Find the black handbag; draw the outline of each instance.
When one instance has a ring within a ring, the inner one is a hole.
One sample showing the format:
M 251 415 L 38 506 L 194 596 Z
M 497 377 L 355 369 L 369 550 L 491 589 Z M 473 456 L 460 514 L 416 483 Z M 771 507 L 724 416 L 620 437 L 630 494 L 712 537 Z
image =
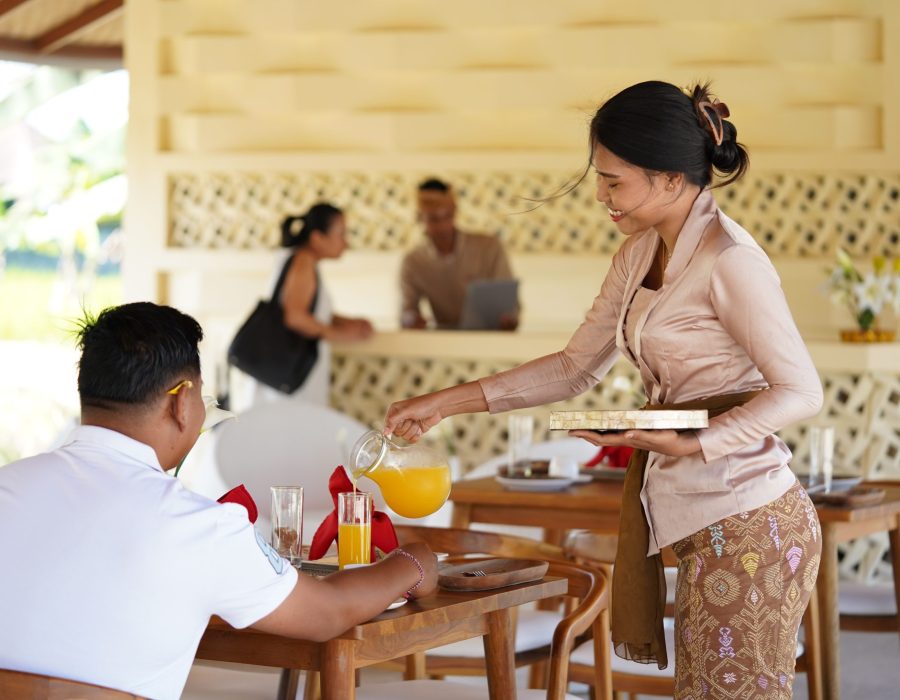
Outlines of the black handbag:
M 292 256 L 283 267 L 270 300 L 261 300 L 237 332 L 228 349 L 228 363 L 262 383 L 286 394 L 290 394 L 297 390 L 306 380 L 318 358 L 318 338 L 311 338 L 298 333 L 285 326 L 283 309 L 280 300 L 281 290 L 292 261 Z M 319 291 L 319 281 L 317 276 L 315 293 L 309 311 L 314 311 Z

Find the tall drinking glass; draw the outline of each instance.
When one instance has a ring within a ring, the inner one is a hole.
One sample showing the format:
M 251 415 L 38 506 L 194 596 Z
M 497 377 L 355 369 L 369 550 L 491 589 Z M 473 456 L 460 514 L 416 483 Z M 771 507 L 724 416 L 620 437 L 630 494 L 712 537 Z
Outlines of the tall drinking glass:
M 821 486 L 826 493 L 831 492 L 833 473 L 833 466 L 835 435 L 834 426 L 810 426 L 809 431 L 809 487 L 816 487 Z
M 529 454 L 532 445 L 534 429 L 534 417 L 530 415 L 514 415 L 509 415 L 508 424 L 508 467 L 507 472 L 509 476 L 531 477 L 531 462 Z
M 351 564 L 369 564 L 371 551 L 371 519 L 373 507 L 372 495 L 367 492 L 343 492 L 338 494 L 338 560 L 340 570 Z
M 271 538 L 271 544 L 276 551 L 293 564 L 300 564 L 302 554 L 303 488 L 296 486 L 277 486 L 271 488 L 272 503 L 271 512 L 272 529 Z

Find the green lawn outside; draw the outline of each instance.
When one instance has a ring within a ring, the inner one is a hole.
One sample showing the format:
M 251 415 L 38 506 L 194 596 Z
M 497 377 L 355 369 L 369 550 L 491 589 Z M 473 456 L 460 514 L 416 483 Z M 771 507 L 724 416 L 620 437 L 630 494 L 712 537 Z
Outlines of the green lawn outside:
M 57 343 L 71 343 L 72 320 L 81 317 L 81 307 L 95 312 L 122 302 L 122 285 L 120 276 L 104 276 L 95 278 L 90 290 L 81 300 L 71 295 L 63 295 L 56 292 L 59 282 L 59 275 L 53 271 L 30 270 L 18 268 L 7 268 L 0 276 L 0 340 L 36 340 Z

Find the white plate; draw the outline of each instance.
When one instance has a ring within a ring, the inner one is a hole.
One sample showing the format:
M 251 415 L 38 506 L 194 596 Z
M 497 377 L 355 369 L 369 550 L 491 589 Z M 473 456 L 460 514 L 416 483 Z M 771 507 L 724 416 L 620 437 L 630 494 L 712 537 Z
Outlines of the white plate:
M 513 478 L 503 477 L 498 475 L 494 478 L 506 489 L 519 491 L 538 492 L 558 491 L 567 488 L 573 483 L 573 479 L 553 477 L 554 478 Z
M 862 477 L 835 477 L 832 480 L 831 492 L 837 492 L 846 491 L 856 486 L 862 482 Z M 808 493 L 814 493 L 824 491 L 824 484 L 820 483 L 810 487 L 806 487 L 806 481 L 808 477 L 803 476 L 799 479 L 806 489 Z
M 397 599 L 387 606 L 386 610 L 392 610 L 401 607 L 407 603 L 407 599 L 402 597 Z

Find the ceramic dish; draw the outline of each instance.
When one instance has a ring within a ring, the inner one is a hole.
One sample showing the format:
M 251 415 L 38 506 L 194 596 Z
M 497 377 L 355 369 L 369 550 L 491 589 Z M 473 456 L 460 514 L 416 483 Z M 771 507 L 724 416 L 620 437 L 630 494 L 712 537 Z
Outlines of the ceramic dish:
M 494 478 L 506 489 L 518 491 L 539 492 L 557 491 L 565 489 L 575 483 L 573 479 L 567 478 L 550 477 L 528 478 L 518 478 L 504 477 L 499 475 Z
M 858 485 L 862 482 L 862 477 L 836 477 L 832 479 L 831 492 L 837 492 L 850 490 Z M 809 494 L 824 492 L 824 484 L 820 483 L 813 486 L 808 486 L 808 476 L 804 476 L 797 477 Z
M 601 465 L 589 468 L 583 468 L 580 472 L 580 478 L 588 480 L 624 480 L 627 470 L 626 468 L 618 468 Z

